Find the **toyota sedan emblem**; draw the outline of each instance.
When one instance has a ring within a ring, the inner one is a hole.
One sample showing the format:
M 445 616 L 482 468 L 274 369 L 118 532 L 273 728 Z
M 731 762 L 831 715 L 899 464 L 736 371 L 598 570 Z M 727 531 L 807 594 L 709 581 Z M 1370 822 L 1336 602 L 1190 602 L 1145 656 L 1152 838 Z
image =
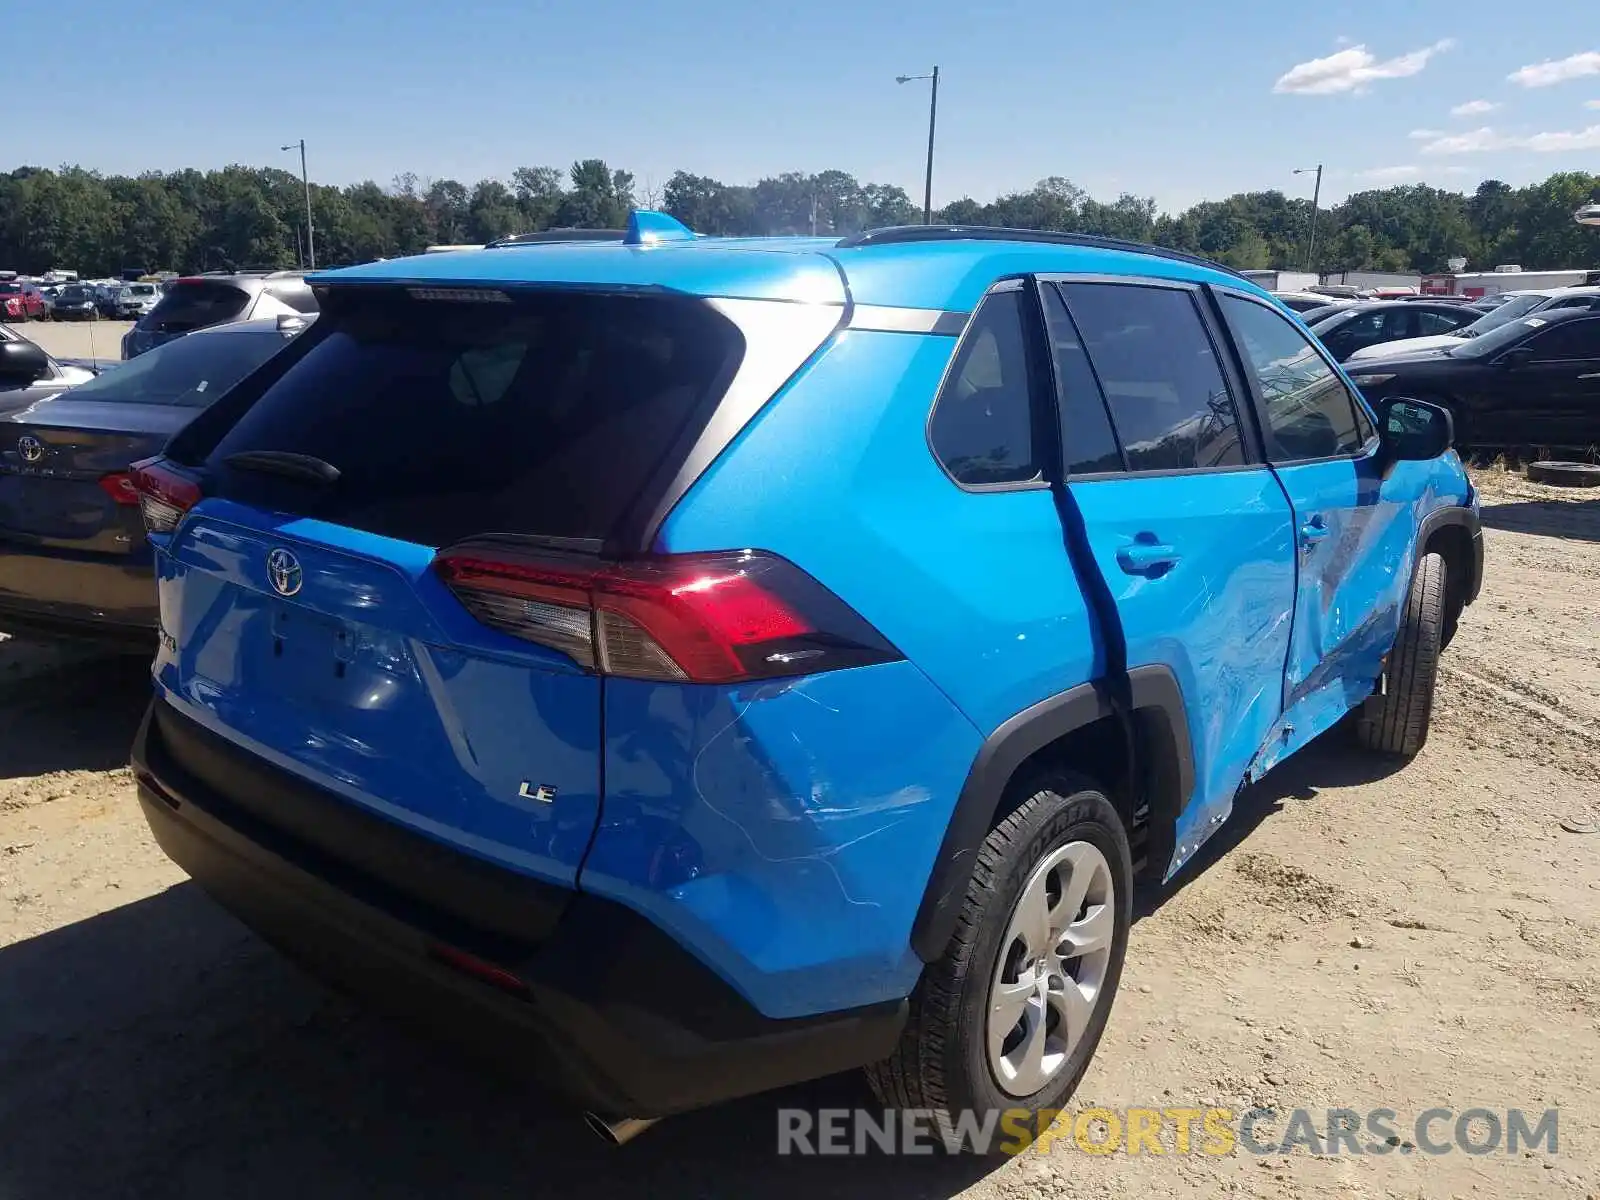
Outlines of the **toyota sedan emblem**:
M 35 437 L 30 435 L 19 438 L 17 445 L 18 452 L 23 461 L 29 463 L 36 463 L 42 459 L 44 452 L 43 444 Z
M 284 596 L 293 596 L 300 590 L 303 582 L 303 570 L 297 558 L 287 549 L 276 548 L 267 555 L 267 569 L 270 583 L 276 592 Z

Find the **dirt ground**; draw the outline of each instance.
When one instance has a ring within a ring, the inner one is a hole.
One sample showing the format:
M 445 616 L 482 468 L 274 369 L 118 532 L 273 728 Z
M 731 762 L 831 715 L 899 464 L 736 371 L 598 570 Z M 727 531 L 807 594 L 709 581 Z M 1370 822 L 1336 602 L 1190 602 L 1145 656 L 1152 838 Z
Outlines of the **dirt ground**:
M 124 757 L 145 696 L 144 664 L 0 642 L 0 1196 L 10 1200 L 112 1197 L 384 1196 L 787 1197 L 1197 1197 L 1582 1196 L 1600 1193 L 1600 835 L 1564 832 L 1562 818 L 1600 818 L 1600 497 L 1486 474 L 1487 586 L 1448 654 L 1431 743 L 1414 763 L 1396 772 L 1329 739 L 1288 763 L 1247 796 L 1193 871 L 1145 906 L 1131 936 L 1122 992 L 1078 1105 L 1393 1109 L 1409 1116 L 1431 1107 L 1560 1110 L 1559 1153 L 1372 1157 L 1086 1155 L 1068 1148 L 1004 1163 L 937 1159 L 775 1160 L 776 1107 L 866 1104 L 864 1086 L 847 1076 L 665 1122 L 620 1152 L 601 1147 L 570 1113 L 528 1088 L 486 1075 L 322 990 L 219 911 L 155 850 L 137 813 Z

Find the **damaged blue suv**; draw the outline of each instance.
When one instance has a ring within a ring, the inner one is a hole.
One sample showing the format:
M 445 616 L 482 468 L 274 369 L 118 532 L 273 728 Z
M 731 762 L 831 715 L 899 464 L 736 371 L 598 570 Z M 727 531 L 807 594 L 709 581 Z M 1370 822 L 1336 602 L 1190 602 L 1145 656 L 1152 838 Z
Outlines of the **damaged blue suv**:
M 1482 575 L 1478 507 L 1441 408 L 1399 397 L 1370 408 L 1296 318 L 1240 275 L 1183 254 L 1085 236 L 939 226 L 880 230 L 840 240 L 699 238 L 661 214 L 638 213 L 612 242 L 514 245 L 369 264 L 315 277 L 321 320 L 136 470 L 158 568 L 161 632 L 153 700 L 132 755 L 143 809 L 160 846 L 226 908 L 318 973 L 565 1089 L 619 1140 L 652 1118 L 859 1066 L 887 1105 L 937 1111 L 1061 1108 L 1089 1063 L 1118 988 L 1137 878 L 1170 878 L 1226 819 L 1240 789 L 1338 723 L 1373 752 L 1409 757 L 1426 739 L 1438 658 Z

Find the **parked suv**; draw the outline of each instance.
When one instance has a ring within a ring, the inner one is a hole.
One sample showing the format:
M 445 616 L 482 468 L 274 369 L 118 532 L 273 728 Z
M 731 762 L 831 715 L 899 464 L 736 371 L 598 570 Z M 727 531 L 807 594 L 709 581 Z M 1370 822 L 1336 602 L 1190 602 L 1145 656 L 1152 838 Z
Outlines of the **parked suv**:
M 123 319 L 142 317 L 152 311 L 162 298 L 161 288 L 153 282 L 134 282 L 122 286 L 115 294 L 113 302 L 116 316 Z
M 50 315 L 50 303 L 38 287 L 31 282 L 13 279 L 0 281 L 0 322 L 22 322 L 48 319 Z
M 154 347 L 203 327 L 222 323 L 318 312 L 317 302 L 301 271 L 273 271 L 269 272 L 216 273 L 178 278 L 169 283 L 156 303 L 122 338 L 123 359 L 130 359 Z
M 918 226 L 837 239 L 700 239 L 660 214 L 635 214 L 623 242 L 444 253 L 326 273 L 320 322 L 191 425 L 135 474 L 157 558 L 162 632 L 152 702 L 132 755 L 143 810 L 163 849 L 245 922 L 331 978 L 564 1085 L 620 1139 L 644 1120 L 863 1064 L 886 1104 L 939 1111 L 1060 1108 L 1089 1062 L 1119 983 L 1136 874 L 1169 879 L 1224 822 L 1240 789 L 1352 713 L 1359 742 L 1404 757 L 1425 741 L 1438 656 L 1482 572 L 1477 504 L 1439 408 L 1395 398 L 1374 414 L 1300 323 L 1242 275 L 1174 252 L 1081 236 Z

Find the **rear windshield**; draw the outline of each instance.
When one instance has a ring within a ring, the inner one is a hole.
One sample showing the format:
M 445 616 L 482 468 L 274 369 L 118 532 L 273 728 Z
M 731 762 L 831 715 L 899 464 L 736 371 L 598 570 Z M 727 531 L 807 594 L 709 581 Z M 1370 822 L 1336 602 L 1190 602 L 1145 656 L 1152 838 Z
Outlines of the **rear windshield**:
M 249 301 L 249 295 L 241 289 L 223 283 L 206 281 L 177 283 L 170 288 L 146 318 L 146 327 L 159 331 L 180 333 L 235 319 L 243 312 Z
M 285 345 L 287 339 L 275 332 L 217 332 L 171 341 L 73 388 L 71 398 L 106 403 L 150 404 L 205 408 Z
M 22 285 L 14 282 L 0 282 L 0 294 L 18 294 L 22 292 Z
M 488 302 L 413 298 L 408 292 L 386 290 L 328 303 L 305 353 L 222 435 L 207 459 L 214 491 L 251 504 L 323 519 L 435 547 L 478 533 L 512 532 L 585 539 L 606 539 L 647 485 L 702 427 L 743 351 L 737 328 L 702 302 L 684 298 L 538 293 Z M 321 458 L 340 472 L 333 484 L 314 484 L 226 464 L 228 457 L 246 451 L 281 451 Z

